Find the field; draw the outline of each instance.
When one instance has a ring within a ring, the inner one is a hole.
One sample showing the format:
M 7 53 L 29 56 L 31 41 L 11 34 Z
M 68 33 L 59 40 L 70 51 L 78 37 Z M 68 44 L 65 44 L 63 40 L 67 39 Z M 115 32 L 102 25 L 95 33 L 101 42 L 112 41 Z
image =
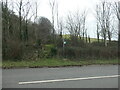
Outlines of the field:
M 68 34 L 66 34 L 62 36 L 66 39 L 69 39 L 70 37 L 70 35 Z M 99 41 L 95 38 L 90 38 L 91 43 L 97 41 Z M 102 39 L 99 40 L 102 41 Z

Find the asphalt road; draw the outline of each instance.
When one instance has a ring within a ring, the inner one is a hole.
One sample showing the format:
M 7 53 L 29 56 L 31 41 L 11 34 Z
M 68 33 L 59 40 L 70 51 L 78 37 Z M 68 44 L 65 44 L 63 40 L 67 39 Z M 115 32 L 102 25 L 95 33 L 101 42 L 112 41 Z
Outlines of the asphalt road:
M 118 77 L 112 77 L 110 76 L 118 75 L 118 66 L 116 65 L 90 65 L 92 66 L 75 67 L 71 67 L 53 68 L 35 68 L 17 69 L 3 69 L 2 74 L 2 79 L 3 79 L 2 83 L 2 87 L 5 88 L 118 88 Z M 109 76 L 103 78 L 102 76 Z M 27 82 L 26 84 L 23 82 Z M 38 81 L 35 83 L 33 82 Z M 89 78 L 93 77 L 92 78 L 92 79 Z M 59 81 L 54 81 L 57 80 Z M 23 83 L 25 84 L 20 84 Z M 62 78 L 62 82 L 61 80 Z M 28 83 L 29 82 L 31 83 Z M 44 83 L 41 83 L 42 82 Z

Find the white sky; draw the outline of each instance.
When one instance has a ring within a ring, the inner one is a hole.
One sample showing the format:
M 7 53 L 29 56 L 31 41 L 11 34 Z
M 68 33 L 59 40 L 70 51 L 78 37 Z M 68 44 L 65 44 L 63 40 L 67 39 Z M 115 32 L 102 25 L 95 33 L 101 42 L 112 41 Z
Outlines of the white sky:
M 59 17 L 63 17 L 64 20 L 65 18 L 69 12 L 69 11 L 74 13 L 77 9 L 78 10 L 82 13 L 85 9 L 88 11 L 87 17 L 87 21 L 86 26 L 88 30 L 88 34 L 92 37 L 96 37 L 96 20 L 94 15 L 95 11 L 94 13 L 96 6 L 96 4 L 101 1 L 103 0 L 56 0 L 58 3 Z M 29 0 L 33 2 L 33 3 L 37 1 L 39 6 L 38 7 L 38 16 L 42 16 L 47 17 L 51 22 L 51 10 L 49 4 L 49 0 Z M 19 0 L 8 0 L 9 2 L 13 1 L 11 2 L 16 2 L 16 1 L 18 2 Z M 119 1 L 117 0 L 106 0 L 109 1 Z M 26 1 L 28 0 L 24 0 L 22 1 Z M 67 33 L 67 31 L 64 32 Z
M 82 13 L 85 9 L 88 10 L 87 19 L 87 24 L 86 24 L 88 29 L 88 33 L 89 33 L 91 37 L 96 37 L 95 35 L 95 31 L 94 32 L 93 28 L 95 29 L 96 27 L 94 26 L 97 26 L 93 24 L 95 24 L 95 19 L 93 13 L 93 12 L 95 8 L 96 3 L 100 1 L 98 0 L 57 0 L 58 3 L 59 17 L 61 17 L 65 18 L 69 12 L 69 11 L 74 13 L 77 9 L 78 10 Z M 47 18 L 51 20 L 51 10 L 49 4 L 49 0 L 39 0 L 40 3 L 39 6 L 40 9 L 38 11 L 38 15 L 47 17 Z M 67 31 L 64 31 L 64 33 L 67 33 Z

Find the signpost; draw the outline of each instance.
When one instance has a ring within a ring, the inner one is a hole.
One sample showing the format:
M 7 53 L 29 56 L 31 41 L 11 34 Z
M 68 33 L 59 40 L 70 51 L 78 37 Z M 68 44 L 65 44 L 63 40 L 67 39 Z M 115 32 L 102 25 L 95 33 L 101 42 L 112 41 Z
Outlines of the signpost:
M 66 42 L 63 37 L 63 57 L 65 54 L 65 48 Z

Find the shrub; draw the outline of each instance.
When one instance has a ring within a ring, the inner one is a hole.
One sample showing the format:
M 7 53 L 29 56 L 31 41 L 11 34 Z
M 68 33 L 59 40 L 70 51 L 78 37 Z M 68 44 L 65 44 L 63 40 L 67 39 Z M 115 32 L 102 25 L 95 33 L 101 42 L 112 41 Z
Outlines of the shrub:
M 52 44 L 48 44 L 44 46 L 42 50 L 43 54 L 43 57 L 47 58 L 52 57 L 57 55 L 57 48 Z
M 104 42 L 92 42 L 91 45 L 94 46 L 102 46 L 103 47 L 104 46 Z
M 19 59 L 20 60 L 22 58 L 23 54 L 24 50 L 23 52 L 24 48 L 23 43 L 21 43 L 18 41 L 11 41 L 13 40 L 6 42 L 8 43 L 6 48 L 5 49 L 5 54 L 3 58 L 5 61 L 5 59 L 9 59 L 18 60 Z
M 76 48 L 72 47 L 67 47 L 65 48 L 63 54 L 64 52 L 64 57 L 71 58 L 75 58 L 76 55 L 75 54 Z
M 91 44 L 92 45 L 89 45 L 85 47 L 75 47 L 69 46 L 65 47 L 64 51 L 59 49 L 59 55 L 64 57 L 65 56 L 67 58 L 74 58 L 78 59 L 76 58 L 83 59 L 105 59 L 116 58 L 117 56 L 117 47 L 109 47 L 99 46 L 95 46 Z

